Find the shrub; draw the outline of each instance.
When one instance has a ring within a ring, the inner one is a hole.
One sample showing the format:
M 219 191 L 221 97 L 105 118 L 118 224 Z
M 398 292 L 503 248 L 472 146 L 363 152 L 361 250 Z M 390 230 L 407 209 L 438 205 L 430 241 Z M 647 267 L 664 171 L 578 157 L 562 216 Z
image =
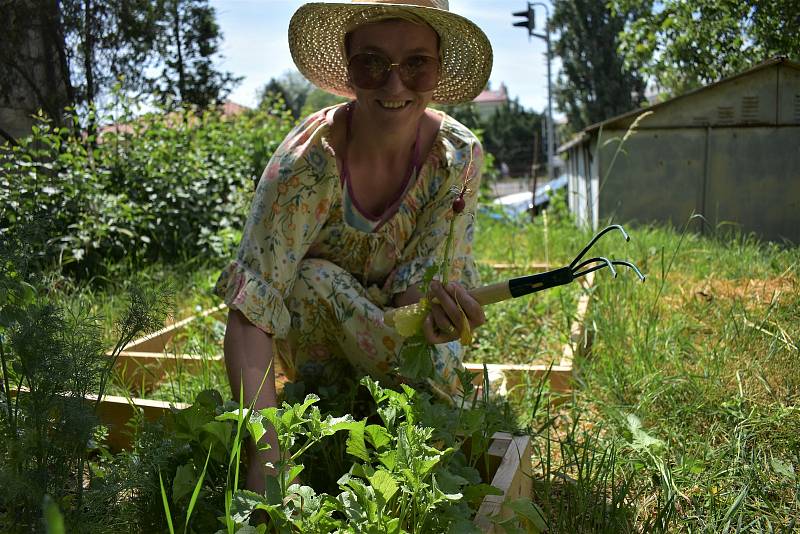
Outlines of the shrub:
M 74 129 L 53 127 L 43 115 L 29 137 L 21 140 L 17 146 L 0 146 L 0 235 L 5 236 L 17 226 L 39 218 L 48 220 L 47 233 L 35 248 L 38 260 L 84 278 L 106 272 L 110 264 L 123 258 L 136 266 L 143 260 L 171 261 L 207 254 L 228 255 L 247 214 L 249 198 L 262 169 L 292 125 L 291 117 L 276 104 L 273 108 L 224 117 L 219 109 L 196 113 L 191 110 L 171 114 L 153 113 L 137 118 L 125 110 L 120 120 L 97 139 L 73 133 Z

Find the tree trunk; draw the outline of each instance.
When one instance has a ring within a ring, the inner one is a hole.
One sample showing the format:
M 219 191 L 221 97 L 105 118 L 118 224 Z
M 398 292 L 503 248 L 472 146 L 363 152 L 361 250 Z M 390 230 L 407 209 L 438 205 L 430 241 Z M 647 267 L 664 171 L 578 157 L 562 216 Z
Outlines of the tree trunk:
M 90 137 L 94 138 L 96 134 L 96 121 L 93 108 L 95 104 L 96 90 L 94 79 L 94 30 L 93 26 L 94 8 L 91 0 L 85 0 L 84 5 L 84 54 L 83 54 L 86 85 L 86 102 L 90 112 L 88 116 L 87 132 Z
M 177 64 L 176 68 L 178 75 L 178 91 L 181 103 L 185 100 L 185 72 L 183 60 L 182 39 L 180 29 L 181 25 L 180 14 L 180 0 L 174 0 L 173 5 L 173 26 L 177 56 Z
M 63 125 L 63 109 L 74 102 L 68 66 L 65 59 L 64 41 L 60 9 L 58 0 L 44 2 L 33 0 L 21 0 L 12 4 L 0 23 L 0 71 L 0 134 L 7 140 L 15 139 L 29 134 L 34 121 L 32 117 L 41 109 L 57 125 Z

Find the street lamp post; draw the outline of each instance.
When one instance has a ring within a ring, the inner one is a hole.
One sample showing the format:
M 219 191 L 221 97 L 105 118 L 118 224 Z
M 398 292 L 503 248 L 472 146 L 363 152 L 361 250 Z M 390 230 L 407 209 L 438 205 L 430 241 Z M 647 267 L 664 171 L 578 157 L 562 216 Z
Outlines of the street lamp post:
M 547 148 L 548 170 L 548 183 L 554 179 L 554 128 L 552 114 L 552 94 L 551 71 L 551 46 L 549 26 L 549 9 L 546 4 L 539 2 L 527 2 L 527 11 L 514 12 L 513 15 L 524 17 L 528 20 L 514 22 L 512 26 L 524 27 L 528 29 L 529 37 L 533 36 L 542 39 L 546 42 L 547 70 L 547 88 L 548 94 L 547 117 Z M 545 33 L 535 33 L 535 17 L 534 6 L 539 6 L 544 8 L 546 13 L 545 26 Z

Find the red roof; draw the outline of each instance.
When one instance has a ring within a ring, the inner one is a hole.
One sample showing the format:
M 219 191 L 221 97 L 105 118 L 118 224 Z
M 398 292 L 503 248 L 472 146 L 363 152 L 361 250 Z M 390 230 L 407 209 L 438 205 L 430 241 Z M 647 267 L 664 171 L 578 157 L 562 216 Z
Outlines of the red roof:
M 495 90 L 491 90 L 487 89 L 482 92 L 472 101 L 476 103 L 503 103 L 508 102 L 507 88 L 504 83 L 501 83 L 499 89 Z

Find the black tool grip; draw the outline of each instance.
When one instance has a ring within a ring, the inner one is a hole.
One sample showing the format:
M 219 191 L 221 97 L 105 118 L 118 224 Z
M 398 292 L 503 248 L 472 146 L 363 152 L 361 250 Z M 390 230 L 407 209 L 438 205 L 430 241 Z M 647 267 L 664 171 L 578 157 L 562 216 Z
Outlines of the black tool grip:
M 514 298 L 518 297 L 553 287 L 570 283 L 574 280 L 573 273 L 569 267 L 564 267 L 557 269 L 532 275 L 510 279 L 508 282 L 509 291 Z

